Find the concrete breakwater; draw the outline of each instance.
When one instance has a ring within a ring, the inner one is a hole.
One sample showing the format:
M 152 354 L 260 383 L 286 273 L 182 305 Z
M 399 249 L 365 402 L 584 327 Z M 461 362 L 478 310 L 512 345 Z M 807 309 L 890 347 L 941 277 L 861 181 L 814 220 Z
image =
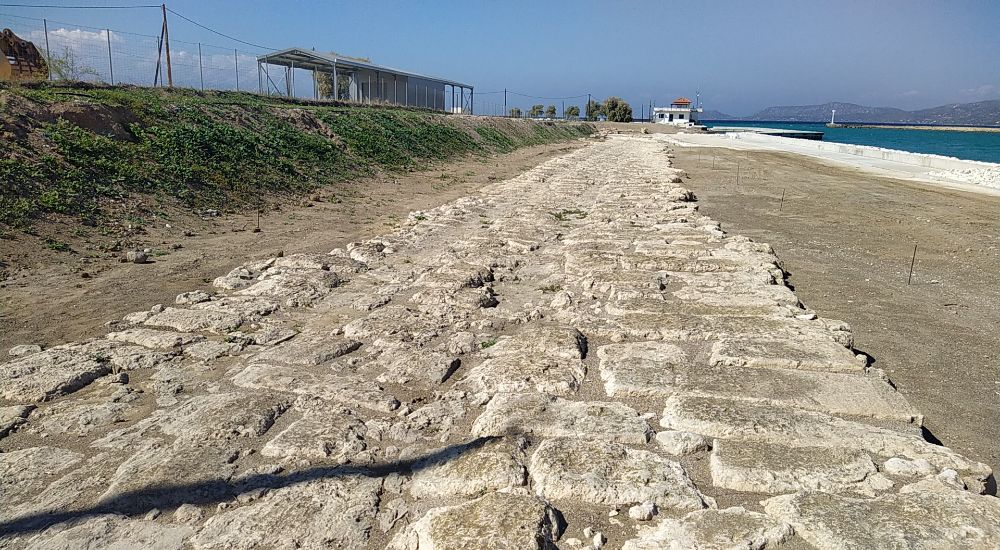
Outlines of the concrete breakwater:
M 663 143 L 652 137 L 611 137 L 442 207 L 414 214 L 395 232 L 324 254 L 281 256 L 250 262 L 215 280 L 213 293 L 194 291 L 112 323 L 107 337 L 43 350 L 24 348 L 0 367 L 0 483 L 6 504 L 0 511 L 0 544 L 14 548 L 156 543 L 160 548 L 441 548 L 708 547 L 996 547 L 1000 542 L 1000 500 L 979 494 L 992 482 L 990 469 L 921 437 L 921 415 L 853 351 L 850 327 L 805 309 L 787 286 L 771 247 L 723 232 L 719 223 L 702 215 Z

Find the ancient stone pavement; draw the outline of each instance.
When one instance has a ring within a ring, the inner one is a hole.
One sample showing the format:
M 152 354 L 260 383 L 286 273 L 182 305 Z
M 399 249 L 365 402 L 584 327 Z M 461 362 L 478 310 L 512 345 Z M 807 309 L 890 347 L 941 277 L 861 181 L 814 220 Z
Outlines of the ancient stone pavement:
M 652 136 L 611 136 L 474 195 L 426 212 L 414 212 L 397 232 L 323 255 L 296 255 L 251 262 L 214 281 L 215 293 L 195 291 L 110 324 L 107 337 L 40 350 L 23 347 L 0 370 L 0 546 L 12 548 L 380 548 L 409 549 L 510 548 L 1000 548 L 1000 499 L 980 494 L 993 482 L 988 467 L 923 439 L 920 414 L 852 350 L 850 327 L 804 309 L 787 286 L 770 246 L 723 233 L 718 223 L 701 215 L 663 143 Z

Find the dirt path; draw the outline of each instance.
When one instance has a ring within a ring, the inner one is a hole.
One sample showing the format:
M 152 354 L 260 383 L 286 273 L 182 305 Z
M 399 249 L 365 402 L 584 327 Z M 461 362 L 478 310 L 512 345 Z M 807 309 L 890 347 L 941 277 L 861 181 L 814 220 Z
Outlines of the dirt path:
M 105 321 L 156 303 L 171 304 L 178 293 L 196 288 L 209 289 L 210 280 L 253 257 L 273 255 L 278 250 L 288 253 L 325 252 L 353 241 L 381 234 L 405 218 L 410 211 L 430 208 L 472 192 L 488 182 L 509 178 L 583 144 L 577 142 L 530 147 L 505 155 L 486 158 L 474 157 L 435 166 L 420 172 L 345 183 L 322 190 L 320 201 L 309 201 L 307 206 L 290 205 L 261 218 L 262 233 L 251 232 L 256 223 L 254 215 L 237 215 L 207 220 L 176 212 L 144 235 L 149 247 L 159 253 L 150 264 L 118 264 L 114 255 L 86 251 L 87 241 L 95 245 L 98 239 L 73 238 L 74 228 L 63 231 L 76 254 L 45 249 L 36 238 L 22 236 L 14 240 L 0 239 L 0 257 L 12 275 L 0 284 L 0 352 L 5 357 L 7 348 L 26 343 L 50 345 L 102 335 Z
M 906 398 L 926 415 L 926 428 L 948 446 L 994 466 L 1000 466 L 1000 220 L 1000 198 L 874 176 L 859 171 L 831 166 L 798 155 L 703 148 L 676 148 L 676 165 L 691 175 L 685 184 L 697 193 L 703 213 L 723 222 L 723 229 L 772 244 L 781 259 L 799 298 L 822 316 L 842 319 L 854 327 L 855 347 L 873 356 L 875 366 L 884 369 Z M 906 285 L 914 243 L 918 245 L 912 284 Z M 734 184 L 739 163 L 740 186 Z

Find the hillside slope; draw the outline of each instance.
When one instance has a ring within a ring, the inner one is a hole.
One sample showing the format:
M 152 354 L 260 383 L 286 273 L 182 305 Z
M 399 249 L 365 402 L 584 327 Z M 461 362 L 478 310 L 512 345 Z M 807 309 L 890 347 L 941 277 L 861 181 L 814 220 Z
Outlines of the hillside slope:
M 164 204 L 188 208 L 228 210 L 258 207 L 269 202 L 295 197 L 322 185 L 382 171 L 408 171 L 430 162 L 466 155 L 510 151 L 520 147 L 588 136 L 594 128 L 585 124 L 569 124 L 446 115 L 421 110 L 296 101 L 244 93 L 116 87 L 43 85 L 0 88 L 0 132 L 6 145 L 0 153 L 0 230 L 26 229 L 39 220 L 66 217 L 91 225 L 127 223 L 132 209 L 122 205 L 140 203 L 139 210 L 154 212 Z

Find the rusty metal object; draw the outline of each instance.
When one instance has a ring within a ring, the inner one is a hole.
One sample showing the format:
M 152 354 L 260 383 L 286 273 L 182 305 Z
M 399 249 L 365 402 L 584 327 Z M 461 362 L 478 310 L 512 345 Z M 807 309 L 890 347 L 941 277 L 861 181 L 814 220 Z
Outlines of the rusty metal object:
M 49 76 L 49 69 L 44 57 L 32 42 L 21 39 L 9 29 L 4 29 L 0 34 L 0 73 L 0 81 L 12 81 L 21 82 L 46 80 Z

